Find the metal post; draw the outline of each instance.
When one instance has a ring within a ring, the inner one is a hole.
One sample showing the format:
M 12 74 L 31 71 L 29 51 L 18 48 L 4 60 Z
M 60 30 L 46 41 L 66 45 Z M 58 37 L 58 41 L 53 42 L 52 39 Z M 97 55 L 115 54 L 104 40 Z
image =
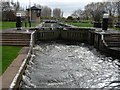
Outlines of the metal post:
M 107 30 L 108 26 L 108 24 L 109 14 L 104 14 L 103 16 L 102 29 L 103 30 Z
M 21 30 L 22 28 L 22 24 L 21 17 L 21 13 L 17 13 L 16 16 L 16 26 L 17 30 Z
M 29 27 L 31 27 L 31 0 L 29 0 L 29 10 L 30 8 L 29 15 Z

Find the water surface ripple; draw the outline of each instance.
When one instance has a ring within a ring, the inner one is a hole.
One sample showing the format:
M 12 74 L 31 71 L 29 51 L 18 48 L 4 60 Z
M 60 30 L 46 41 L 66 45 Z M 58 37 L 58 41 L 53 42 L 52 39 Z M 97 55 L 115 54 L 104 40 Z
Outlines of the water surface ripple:
M 23 79 L 21 83 L 21 87 L 26 88 L 71 88 L 111 88 L 115 89 L 116 88 L 120 88 L 120 72 L 119 68 L 120 64 L 118 59 L 114 59 L 111 57 L 110 57 L 103 55 L 94 48 L 91 46 L 83 44 L 85 43 L 74 45 L 69 45 L 61 43 L 57 43 L 54 42 L 50 43 L 41 43 L 34 48 L 34 53 L 33 57 L 29 62 L 25 71 L 25 75 L 23 75 Z

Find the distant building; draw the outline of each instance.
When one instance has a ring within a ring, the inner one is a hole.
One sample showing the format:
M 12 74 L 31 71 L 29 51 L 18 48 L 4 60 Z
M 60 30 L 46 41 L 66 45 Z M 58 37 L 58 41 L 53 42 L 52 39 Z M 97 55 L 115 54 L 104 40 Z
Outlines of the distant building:
M 25 10 L 29 11 L 27 13 L 28 18 L 29 16 L 29 21 L 31 19 L 32 22 L 40 22 L 41 10 L 41 9 L 35 6 L 33 6 Z

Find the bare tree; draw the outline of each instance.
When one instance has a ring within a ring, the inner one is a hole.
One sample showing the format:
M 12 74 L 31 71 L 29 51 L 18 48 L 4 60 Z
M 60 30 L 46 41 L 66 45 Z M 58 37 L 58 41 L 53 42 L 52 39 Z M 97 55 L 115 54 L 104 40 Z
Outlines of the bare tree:
M 106 10 L 110 15 L 111 16 L 115 16 L 115 12 L 117 11 L 117 3 L 112 1 L 110 2 L 105 2 L 103 3 L 104 5 L 105 12 Z
M 46 6 L 42 6 L 41 9 L 42 9 L 41 12 L 41 16 L 46 17 L 51 17 L 51 12 L 52 12 L 51 8 L 50 8 Z
M 2 2 L 0 0 L 0 21 L 2 21 Z
M 15 12 L 19 10 L 20 8 L 20 4 L 17 0 L 17 2 L 10 1 L 12 2 L 8 1 L 3 1 L 1 2 L 2 6 L 1 4 L 2 8 L 2 11 L 11 11 L 11 10 Z
M 120 1 L 116 2 L 117 6 L 117 10 L 118 18 L 118 22 L 120 22 Z
M 113 27 L 113 22 L 114 24 L 115 20 L 116 13 L 117 15 L 119 10 L 118 9 L 120 8 L 118 3 L 113 1 L 108 1 L 110 2 L 104 2 L 104 7 L 106 12 L 107 11 L 109 14 L 109 27 Z M 118 14 L 118 16 L 119 16 L 119 15 Z
M 20 5 L 19 2 L 15 2 L 11 1 L 12 2 L 8 1 L 4 1 L 2 0 L 1 5 L 2 11 L 1 9 L 2 13 L 2 20 L 10 20 L 15 21 L 16 17 L 16 12 L 20 9 Z
M 79 9 L 77 10 L 76 10 L 72 13 L 71 17 L 72 16 L 75 18 L 82 18 L 83 16 L 83 10 Z
M 88 10 L 84 10 L 83 13 L 83 19 L 89 20 L 93 17 L 92 16 Z
M 8 1 L 1 1 L 2 11 L 2 12 L 5 11 L 10 11 L 12 7 L 10 6 L 10 2 Z
M 102 16 L 104 11 L 104 7 L 103 3 L 99 2 L 97 3 L 92 3 L 85 6 L 85 9 L 88 13 L 88 15 L 91 15 L 93 20 L 96 22 L 100 22 Z
M 12 7 L 12 9 L 16 12 L 20 10 L 20 3 L 17 1 L 16 3 L 12 2 L 11 1 Z
M 62 10 L 61 13 L 61 17 L 63 17 L 64 12 Z
M 42 6 L 38 4 L 37 3 L 36 7 L 41 8 L 42 8 Z
M 60 18 L 62 16 L 62 12 L 61 9 L 57 8 L 56 8 L 54 9 L 53 10 L 53 17 L 58 18 Z

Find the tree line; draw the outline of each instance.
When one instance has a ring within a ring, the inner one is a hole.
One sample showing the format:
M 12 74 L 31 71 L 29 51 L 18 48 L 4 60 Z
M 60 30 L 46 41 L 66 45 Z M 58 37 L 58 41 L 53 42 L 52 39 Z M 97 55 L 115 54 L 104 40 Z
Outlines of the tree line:
M 2 13 L 2 17 L 0 14 L 2 20 L 5 21 L 15 21 L 16 17 L 15 17 L 17 12 L 19 11 L 23 11 L 26 12 L 26 9 L 30 7 L 23 8 L 21 7 L 19 2 L 18 1 L 16 2 L 10 1 L 12 2 L 8 1 L 1 1 L 0 4 L 0 12 Z M 54 18 L 55 19 L 62 18 L 63 16 L 63 11 L 59 8 L 54 8 L 53 11 L 50 7 L 46 6 L 42 6 L 39 4 L 35 4 L 33 5 L 41 9 L 41 18 L 46 19 Z
M 63 16 L 63 11 L 59 8 L 54 8 L 53 11 L 50 7 L 46 6 L 42 6 L 38 4 L 37 5 L 35 4 L 33 5 L 39 8 L 41 8 L 41 18 L 49 18 L 47 19 L 54 18 L 62 18 Z
M 83 19 L 90 20 L 97 22 L 101 22 L 101 20 L 103 16 L 104 13 L 109 13 L 109 17 L 110 15 L 109 20 L 112 24 L 113 23 L 119 21 L 120 21 L 120 1 L 116 2 L 111 2 L 113 1 L 109 2 L 95 2 L 97 3 L 91 2 L 93 3 L 87 4 L 84 8 L 84 10 L 79 9 L 74 11 L 73 12 L 69 18 L 71 17 L 71 19 L 75 19 L 79 20 Z

